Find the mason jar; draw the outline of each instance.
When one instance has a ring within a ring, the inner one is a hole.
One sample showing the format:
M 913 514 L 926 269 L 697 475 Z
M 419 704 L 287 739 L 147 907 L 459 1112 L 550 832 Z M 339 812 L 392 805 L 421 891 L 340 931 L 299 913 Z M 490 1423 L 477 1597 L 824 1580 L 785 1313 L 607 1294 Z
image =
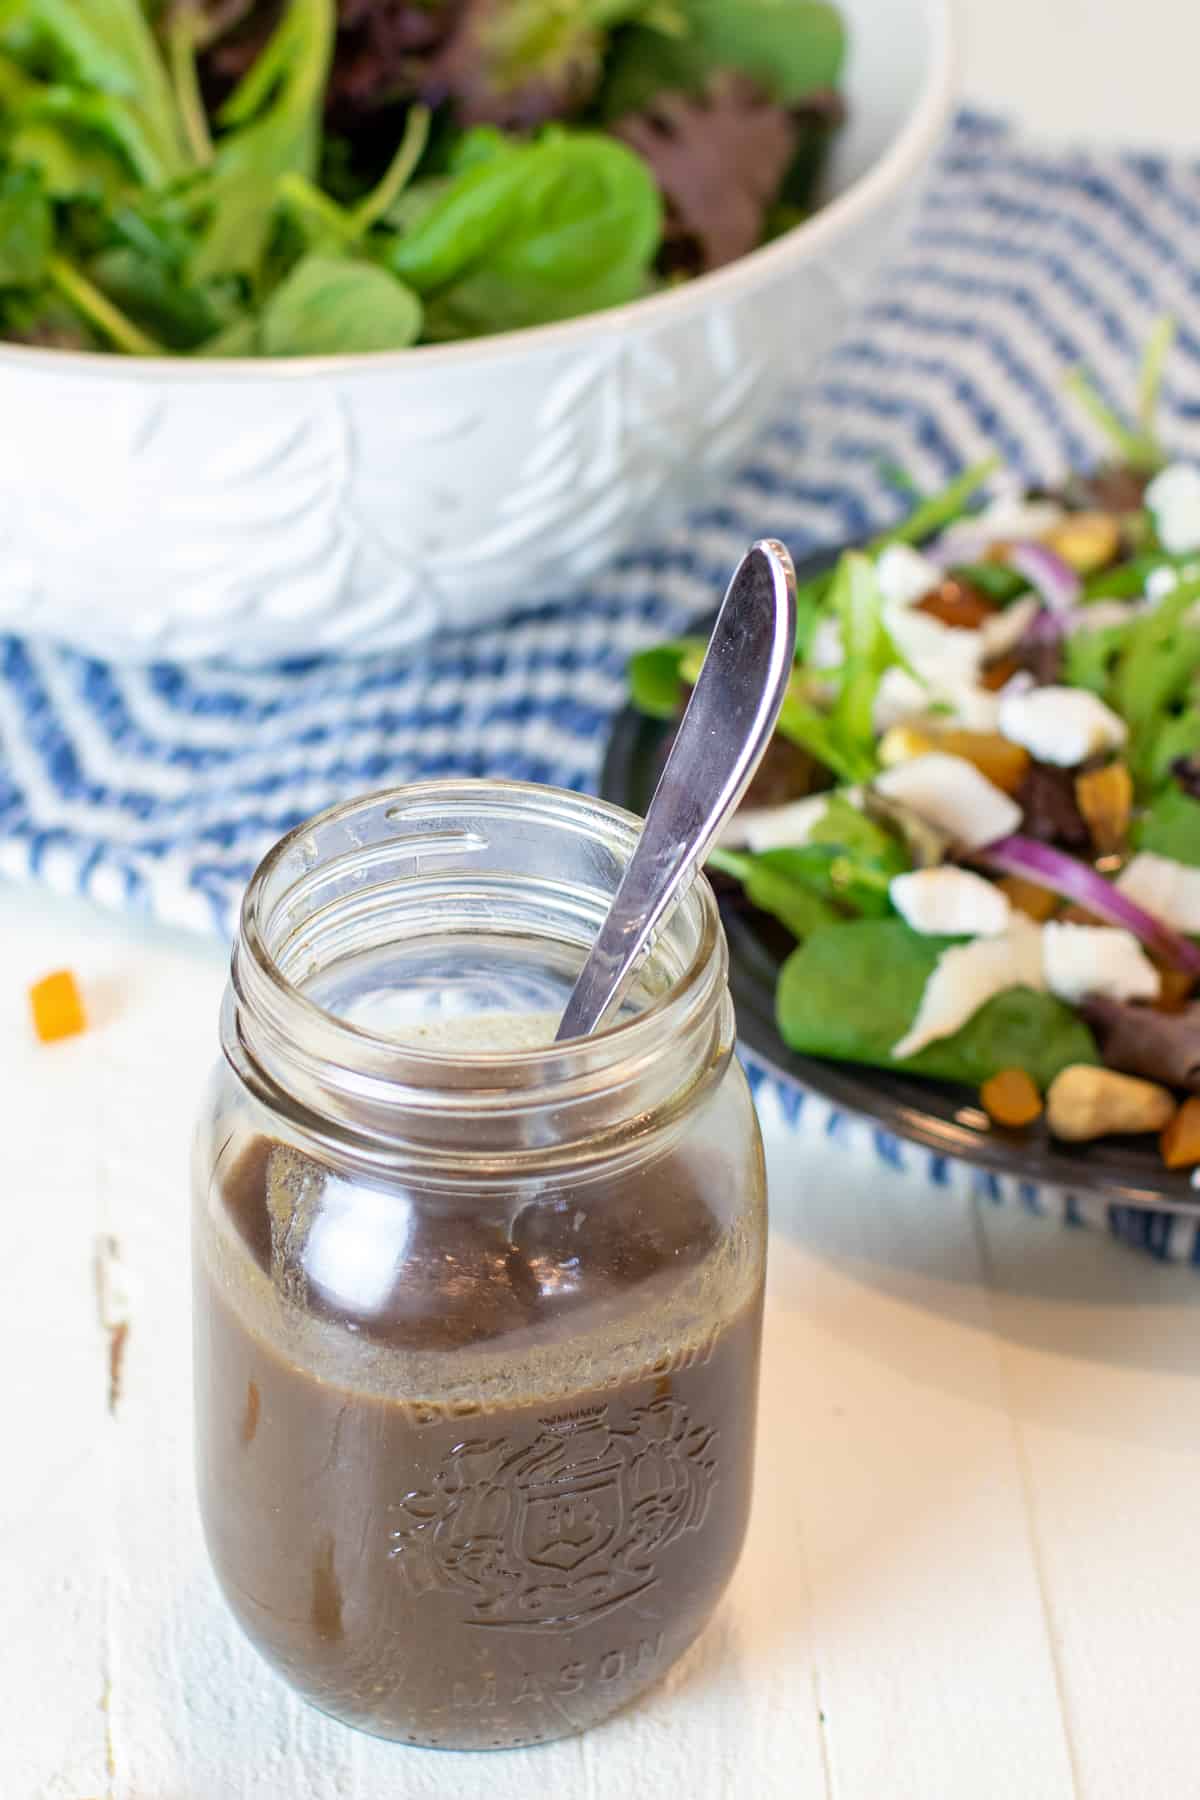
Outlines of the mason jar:
M 349 1724 L 408 1743 L 465 1748 L 527 1745 L 585 1729 L 653 1684 L 703 1629 L 730 1578 L 743 1540 L 750 1497 L 765 1246 L 765 1190 L 760 1135 L 734 1044 L 723 935 L 709 884 L 700 877 L 667 923 L 614 1025 L 590 1038 L 555 1045 L 555 1023 L 635 844 L 641 821 L 600 801 L 539 786 L 444 780 L 338 805 L 285 838 L 263 861 L 246 894 L 221 1023 L 223 1053 L 196 1137 L 194 1239 L 197 1459 L 200 1502 L 212 1563 L 231 1610 L 257 1648 L 310 1702 Z

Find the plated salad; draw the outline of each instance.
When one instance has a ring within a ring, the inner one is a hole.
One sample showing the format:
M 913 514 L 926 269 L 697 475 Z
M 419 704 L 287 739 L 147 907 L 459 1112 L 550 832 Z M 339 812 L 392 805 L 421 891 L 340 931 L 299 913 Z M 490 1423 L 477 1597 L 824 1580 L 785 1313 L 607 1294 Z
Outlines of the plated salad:
M 776 983 L 776 1027 L 792 1050 L 975 1086 L 995 1127 L 1019 1132 L 1043 1116 L 1053 1136 L 1073 1143 L 1111 1134 L 1157 1132 L 1170 1168 L 1200 1167 L 1200 466 L 1167 458 L 1154 435 L 1156 398 L 1171 331 L 1161 326 L 1146 357 L 1136 424 L 1114 418 L 1082 379 L 1075 389 L 1111 435 L 1116 460 L 1040 493 L 997 482 L 994 464 L 972 469 L 872 543 L 850 550 L 801 587 L 795 669 L 772 746 L 709 867 L 795 940 Z M 641 653 L 630 666 L 634 705 L 658 719 L 677 719 L 705 651 L 703 638 L 683 638 Z
M 841 119 L 842 20 L 831 0 L 0 0 L 0 337 L 41 345 L 216 357 L 374 351 L 529 327 L 622 303 L 729 262 L 802 220 L 813 205 L 825 150 Z

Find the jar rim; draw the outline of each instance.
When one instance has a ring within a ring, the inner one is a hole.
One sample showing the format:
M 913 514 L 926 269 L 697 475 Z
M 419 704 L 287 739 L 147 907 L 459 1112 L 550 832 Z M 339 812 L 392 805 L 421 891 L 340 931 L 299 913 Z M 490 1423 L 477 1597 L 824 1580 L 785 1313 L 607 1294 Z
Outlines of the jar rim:
M 634 813 L 592 796 L 542 784 L 481 778 L 444 778 L 387 789 L 338 803 L 298 825 L 267 852 L 246 887 L 233 959 L 232 986 L 240 1047 L 260 1069 L 302 1053 L 294 1046 L 309 1039 L 308 1077 L 320 1081 L 317 1071 L 337 1070 L 343 1089 L 371 1087 L 375 1106 L 453 1116 L 471 1108 L 478 1117 L 564 1101 L 585 1111 L 603 1088 L 616 1082 L 633 1087 L 635 1073 L 691 1039 L 712 1017 L 726 991 L 726 951 L 714 894 L 701 870 L 656 939 L 657 943 L 683 918 L 689 934 L 677 967 L 645 1006 L 586 1038 L 513 1049 L 445 1049 L 381 1034 L 320 1005 L 283 967 L 272 939 L 281 912 L 280 883 L 287 894 L 290 869 L 297 885 L 323 864 L 314 860 L 313 833 L 323 826 L 344 827 L 353 842 L 356 817 L 370 815 L 397 826 L 388 853 L 400 857 L 441 840 L 413 834 L 422 817 L 444 816 L 449 808 L 499 822 L 516 807 L 523 817 L 603 842 L 623 867 L 636 845 L 643 823 Z M 269 1082 L 275 1092 L 291 1093 L 287 1069 Z
M 607 800 L 550 785 L 489 778 L 441 778 L 373 792 L 334 804 L 296 825 L 265 853 L 246 887 L 241 908 L 241 935 L 262 973 L 281 990 L 352 1038 L 394 1055 L 398 1050 L 417 1062 L 462 1064 L 465 1060 L 484 1068 L 506 1062 L 544 1063 L 549 1058 L 567 1058 L 580 1039 L 528 1049 L 500 1050 L 459 1050 L 441 1053 L 373 1032 L 324 1008 L 283 972 L 266 940 L 260 908 L 268 880 L 314 829 L 386 801 L 398 804 L 430 798 L 472 798 L 501 793 L 540 806 L 544 800 L 562 803 L 581 814 L 588 810 L 629 835 L 630 854 L 644 823 L 638 815 Z M 678 905 L 698 897 L 703 917 L 695 952 L 678 979 L 640 1011 L 590 1034 L 593 1040 L 619 1038 L 629 1044 L 645 1023 L 657 1024 L 662 1013 L 687 1000 L 712 956 L 721 932 L 714 894 L 702 868 Z

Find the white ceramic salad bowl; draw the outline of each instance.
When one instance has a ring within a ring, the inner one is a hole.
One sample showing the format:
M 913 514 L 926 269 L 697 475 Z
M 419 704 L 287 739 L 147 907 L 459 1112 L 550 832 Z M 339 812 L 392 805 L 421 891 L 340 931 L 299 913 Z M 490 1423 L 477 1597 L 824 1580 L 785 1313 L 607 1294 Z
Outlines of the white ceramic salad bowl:
M 778 404 L 781 386 L 805 373 L 838 333 L 908 216 L 955 99 L 951 0 L 842 0 L 853 46 L 844 85 L 850 114 L 831 166 L 831 201 L 808 223 L 715 274 L 629 306 L 522 333 L 366 356 L 223 362 L 128 358 L 0 345 L 0 629 L 53 637 L 104 657 L 131 660 L 224 656 L 251 663 L 319 651 L 393 648 L 484 621 L 573 584 L 713 490 Z

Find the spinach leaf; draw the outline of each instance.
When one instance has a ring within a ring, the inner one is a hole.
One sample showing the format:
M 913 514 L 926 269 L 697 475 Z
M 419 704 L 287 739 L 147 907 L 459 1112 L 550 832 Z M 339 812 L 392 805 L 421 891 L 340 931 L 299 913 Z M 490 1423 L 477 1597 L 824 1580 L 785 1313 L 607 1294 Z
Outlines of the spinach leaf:
M 43 281 L 52 241 L 52 221 L 50 205 L 41 183 L 33 170 L 11 169 L 0 175 L 0 288 L 35 288 Z
M 700 93 L 713 73 L 730 68 L 749 76 L 775 99 L 790 106 L 837 84 L 846 53 L 846 32 L 838 10 L 823 0 L 676 0 L 677 19 L 627 27 L 615 33 L 597 110 L 607 122 L 644 110 L 663 90 Z
M 772 96 L 785 104 L 796 104 L 814 93 L 837 85 L 846 54 L 846 31 L 839 11 L 824 0 L 680 0 L 692 42 L 702 51 L 710 66 L 736 68 L 755 80 Z
M 485 158 L 470 161 L 439 194 L 430 209 L 381 253 L 388 268 L 437 304 L 430 309 L 430 335 L 446 337 L 517 328 L 567 317 L 633 299 L 645 290 L 661 232 L 661 200 L 647 165 L 623 145 L 598 133 L 548 130 L 533 144 L 501 140 Z
M 361 352 L 405 347 L 415 341 L 421 329 L 421 303 L 415 294 L 387 271 L 368 262 L 311 253 L 302 258 L 268 300 L 259 321 L 262 352 L 272 356 Z
M 1136 826 L 1133 835 L 1135 847 L 1140 850 L 1150 851 L 1192 866 L 1200 867 L 1200 803 L 1173 784 L 1158 795 Z
M 1023 1067 L 1042 1089 L 1067 1065 L 1099 1060 L 1091 1032 L 1067 1005 L 1045 994 L 1019 987 L 994 996 L 953 1036 L 930 1044 L 914 1057 L 897 1062 L 890 1052 L 914 1021 L 926 983 L 943 951 L 957 940 L 922 936 L 897 919 L 846 922 L 817 929 L 785 962 L 776 991 L 776 1015 L 782 1038 L 796 1051 L 976 1085 L 1004 1068 Z
M 664 720 L 675 720 L 681 711 L 686 691 L 683 669 L 688 658 L 704 657 L 706 641 L 698 637 L 685 637 L 656 645 L 635 655 L 627 666 L 631 698 L 635 707 L 649 717 Z
M 614 37 L 606 65 L 605 76 L 597 106 L 600 118 L 610 123 L 645 110 L 661 92 L 670 91 L 699 94 L 715 69 L 708 53 L 686 29 L 667 31 L 638 25 L 619 30 Z

